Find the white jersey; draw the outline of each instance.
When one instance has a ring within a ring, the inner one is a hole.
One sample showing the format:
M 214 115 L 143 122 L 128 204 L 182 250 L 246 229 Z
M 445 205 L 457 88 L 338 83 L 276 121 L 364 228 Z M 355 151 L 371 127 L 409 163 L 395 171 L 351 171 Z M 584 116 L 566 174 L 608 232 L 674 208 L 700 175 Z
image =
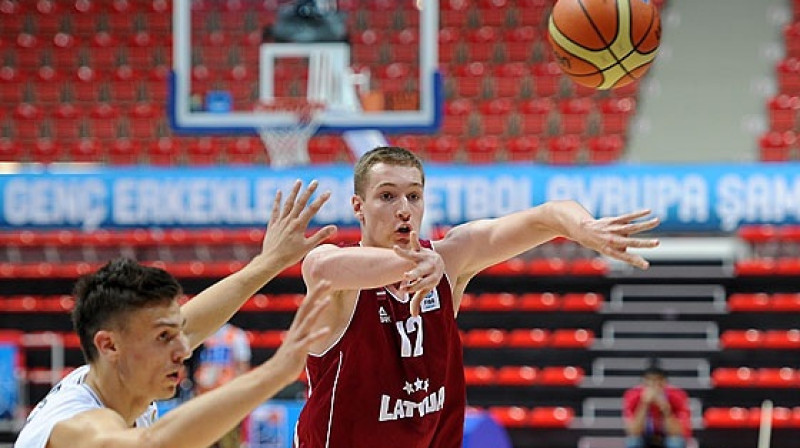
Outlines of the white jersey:
M 105 407 L 96 394 L 85 382 L 85 378 L 90 368 L 87 364 L 76 369 L 65 377 L 55 386 L 51 390 L 46 397 L 39 402 L 29 415 L 26 423 L 15 443 L 14 448 L 45 448 L 49 440 L 51 432 L 56 424 L 86 411 Z M 146 427 L 152 425 L 157 417 L 157 409 L 154 401 L 148 408 L 146 412 L 136 419 L 136 427 Z

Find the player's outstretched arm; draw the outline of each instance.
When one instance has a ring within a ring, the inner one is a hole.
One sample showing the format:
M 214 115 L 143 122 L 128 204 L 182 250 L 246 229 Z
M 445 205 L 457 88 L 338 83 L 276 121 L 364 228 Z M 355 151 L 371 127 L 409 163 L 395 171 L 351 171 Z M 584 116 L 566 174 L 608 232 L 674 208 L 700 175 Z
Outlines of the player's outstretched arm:
M 56 425 L 50 437 L 49 448 L 72 448 L 78 446 L 85 448 L 111 447 L 118 448 L 205 448 L 238 424 L 247 414 L 297 378 L 303 368 L 309 348 L 312 344 L 327 335 L 329 328 L 314 329 L 317 320 L 328 303 L 328 284 L 322 283 L 312 290 L 301 305 L 280 347 L 272 358 L 249 372 L 216 389 L 191 400 L 172 411 L 149 428 L 129 428 L 118 413 L 106 408 L 86 412 Z
M 648 268 L 648 263 L 642 256 L 626 252 L 628 248 L 650 248 L 658 245 L 658 239 L 638 238 L 631 236 L 655 228 L 659 222 L 657 218 L 641 221 L 636 221 L 649 215 L 650 211 L 644 210 L 618 216 L 596 219 L 575 201 L 551 201 L 540 206 L 494 219 L 474 221 L 454 228 L 435 246 L 442 255 L 447 266 L 448 274 L 455 278 L 467 278 L 492 265 L 501 262 L 557 237 L 565 237 L 602 254 L 644 269 Z
M 302 267 L 304 279 L 309 286 L 322 281 L 330 282 L 332 291 L 353 290 L 379 287 L 400 282 L 400 290 L 412 293 L 423 290 L 430 290 L 438 283 L 444 272 L 444 263 L 441 257 L 436 251 L 419 247 L 416 232 L 411 232 L 410 239 L 418 243 L 410 249 L 369 247 L 365 246 L 349 247 L 338 247 L 331 245 L 323 245 L 311 251 L 304 261 Z
M 182 311 L 187 321 L 185 332 L 192 350 L 198 346 L 224 323 L 242 306 L 245 301 L 282 271 L 301 260 L 310 250 L 329 237 L 336 231 L 335 226 L 326 226 L 307 238 L 305 234 L 312 218 L 329 198 L 330 194 L 326 191 L 309 204 L 309 200 L 317 188 L 317 181 L 312 181 L 304 191 L 300 192 L 302 184 L 298 179 L 294 185 L 285 202 L 281 205 L 281 191 L 276 194 L 260 253 L 243 268 L 206 289 L 183 306 Z

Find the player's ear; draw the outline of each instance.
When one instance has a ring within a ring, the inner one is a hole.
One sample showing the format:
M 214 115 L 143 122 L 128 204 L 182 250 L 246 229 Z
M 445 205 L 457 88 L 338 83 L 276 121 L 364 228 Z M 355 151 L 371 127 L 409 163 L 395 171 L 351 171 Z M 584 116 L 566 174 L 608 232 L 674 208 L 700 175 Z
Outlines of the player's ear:
M 364 223 L 363 208 L 363 200 L 355 193 L 351 198 L 351 204 L 355 215 L 358 219 L 360 223 Z
M 93 340 L 95 347 L 100 355 L 107 358 L 113 358 L 117 357 L 119 352 L 114 332 L 107 330 L 100 330 L 95 333 Z

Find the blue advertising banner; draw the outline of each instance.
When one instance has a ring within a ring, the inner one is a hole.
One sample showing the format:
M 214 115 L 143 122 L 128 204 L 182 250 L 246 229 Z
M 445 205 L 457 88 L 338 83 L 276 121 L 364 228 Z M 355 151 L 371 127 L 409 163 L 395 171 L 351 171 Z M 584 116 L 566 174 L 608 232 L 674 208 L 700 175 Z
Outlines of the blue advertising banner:
M 427 165 L 426 170 L 426 220 L 435 225 L 453 225 L 471 220 L 498 216 L 537 205 L 548 200 L 571 199 L 580 203 L 596 216 L 619 214 L 647 207 L 663 220 L 661 231 L 717 232 L 734 230 L 742 224 L 784 224 L 800 222 L 800 164 L 616 165 L 585 167 L 557 167 L 522 164 L 484 166 L 448 166 Z M 348 166 L 330 166 L 275 171 L 263 168 L 254 168 L 106 169 L 78 172 L 34 171 L 0 175 L 0 228 L 7 230 L 18 228 L 80 228 L 84 229 L 146 227 L 263 226 L 266 222 L 276 190 L 288 190 L 295 179 L 318 179 L 321 191 L 330 190 L 333 196 L 315 218 L 314 225 L 336 224 L 346 226 L 357 225 L 350 206 L 352 191 L 352 168 Z

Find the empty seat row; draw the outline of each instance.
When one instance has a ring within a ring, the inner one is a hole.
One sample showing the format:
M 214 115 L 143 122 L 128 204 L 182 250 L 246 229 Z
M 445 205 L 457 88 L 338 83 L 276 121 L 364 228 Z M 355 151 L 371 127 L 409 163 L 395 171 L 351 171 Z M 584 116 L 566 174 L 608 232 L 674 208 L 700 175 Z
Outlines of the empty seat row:
M 752 408 L 740 407 L 711 407 L 704 410 L 703 420 L 705 428 L 718 428 L 722 429 L 737 428 L 758 428 L 761 422 L 762 410 L 756 407 Z M 773 428 L 800 428 L 800 407 L 791 408 L 783 407 L 774 407 L 772 410 L 772 417 L 771 422 Z
M 797 388 L 800 384 L 800 371 L 790 367 L 772 368 L 728 367 L 723 367 L 714 369 L 711 376 L 713 387 L 745 388 Z
M 596 312 L 603 306 L 604 300 L 602 296 L 596 293 L 590 292 L 588 293 L 567 293 L 563 294 L 545 293 L 527 293 L 523 294 L 501 293 L 465 294 L 461 302 L 461 311 L 515 312 L 555 312 L 559 311 L 570 312 Z
M 498 423 L 507 428 L 527 428 L 531 429 L 540 428 L 568 428 L 575 416 L 575 410 L 569 407 L 541 407 L 529 408 L 521 406 L 492 406 L 487 409 L 490 414 Z
M 775 313 L 790 312 L 800 312 L 800 293 L 775 293 L 771 294 L 765 293 L 737 293 L 729 296 L 727 302 L 729 311 L 734 312 L 742 312 L 746 313 L 755 312 L 771 312 Z
M 479 328 L 463 332 L 462 339 L 465 348 L 476 349 L 518 348 L 523 349 L 539 348 L 585 349 L 591 346 L 595 338 L 594 331 L 582 328 L 574 329 L 563 328 L 551 330 L 536 328 L 522 328 L 507 330 L 492 328 Z
M 517 386 L 521 387 L 534 386 L 561 386 L 574 387 L 579 386 L 583 379 L 585 374 L 582 368 L 574 366 L 546 366 L 542 367 L 528 366 L 503 366 L 499 367 L 483 366 L 465 366 L 465 379 L 467 386 L 479 387 L 500 386 Z
M 720 336 L 720 344 L 723 349 L 736 349 L 755 350 L 764 349 L 787 350 L 795 350 L 800 348 L 800 330 L 796 329 L 782 330 L 769 330 L 743 329 L 741 330 L 726 330 Z

